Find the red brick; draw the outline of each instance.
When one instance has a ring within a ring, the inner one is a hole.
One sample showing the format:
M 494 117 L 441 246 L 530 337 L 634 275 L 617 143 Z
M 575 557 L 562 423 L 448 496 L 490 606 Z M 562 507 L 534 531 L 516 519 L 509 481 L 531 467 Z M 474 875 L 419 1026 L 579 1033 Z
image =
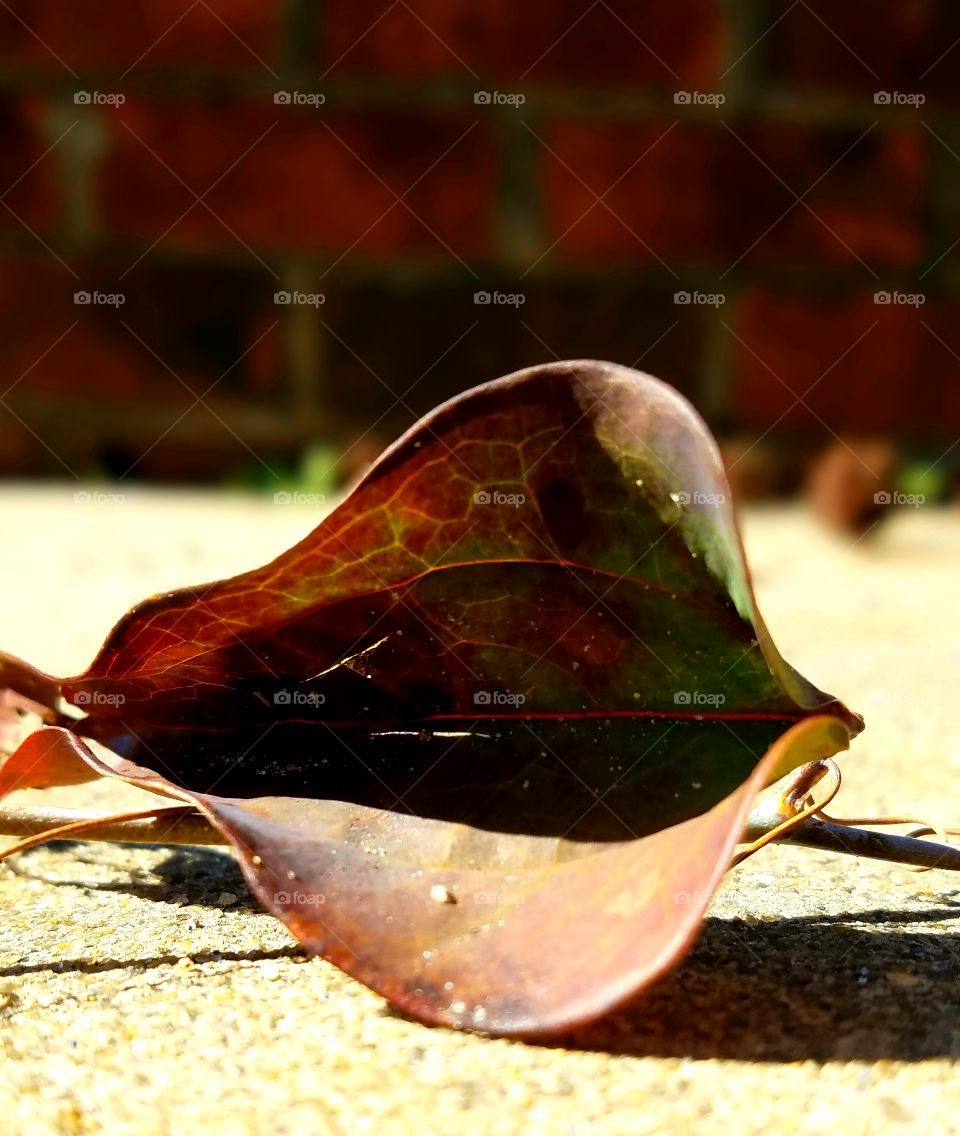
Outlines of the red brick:
M 554 83 L 667 88 L 709 85 L 718 75 L 727 31 L 724 17 L 716 0 L 673 0 L 669 5 L 655 0 L 610 0 L 590 6 L 581 0 L 554 0 L 549 4 L 518 3 L 514 0 L 413 0 L 400 4 L 387 0 L 331 0 L 327 7 L 323 64 L 332 76 L 361 73 L 400 76 L 453 76 L 470 81 L 497 80 L 522 90 L 525 84 Z
M 7 398 L 12 406 L 39 393 L 99 401 L 142 394 L 145 388 L 145 369 L 142 364 L 142 353 L 128 332 L 118 336 L 120 318 L 115 310 L 75 305 L 74 292 L 90 286 L 74 277 L 52 259 L 36 258 L 5 260 L 0 278 L 0 372 L 4 377 L 4 388 L 14 386 Z
M 0 227 L 4 230 L 23 230 L 18 218 L 32 229 L 51 229 L 56 223 L 58 194 L 57 187 L 58 165 L 56 151 L 43 155 L 50 143 L 45 139 L 43 131 L 44 103 L 38 98 L 19 99 L 6 98 L 0 101 L 0 195 L 8 208 L 0 208 Z
M 739 153 L 725 152 L 716 185 L 735 187 L 736 193 L 724 195 L 723 224 L 731 227 L 741 215 L 749 218 L 744 248 L 756 243 L 746 259 L 765 263 L 854 265 L 862 261 L 872 266 L 898 267 L 911 265 L 921 255 L 929 136 L 908 124 L 861 136 L 862 130 L 814 131 L 801 126 L 770 123 L 742 135 L 753 154 L 736 142 Z M 796 204 L 787 190 L 773 179 L 763 163 L 782 178 L 806 204 Z
M 173 225 L 164 246 L 244 250 L 231 230 L 250 245 L 341 252 L 356 244 L 359 255 L 417 250 L 448 258 L 447 244 L 460 256 L 485 252 L 490 246 L 496 173 L 493 147 L 484 125 L 473 118 L 392 113 L 349 113 L 302 110 L 268 103 L 200 102 L 183 103 L 129 102 L 113 115 L 113 146 L 101 172 L 102 213 L 114 233 L 151 242 Z M 200 195 L 217 183 L 205 200 L 210 208 L 198 205 L 178 177 Z
M 960 93 L 956 77 L 960 58 L 951 51 L 960 49 L 960 6 L 935 0 L 872 0 L 868 12 L 859 4 L 836 4 L 830 0 L 809 0 L 793 6 L 773 29 L 766 43 L 770 75 L 809 88 L 862 92 L 872 100 L 872 93 L 879 90 L 954 95 Z
M 710 175 L 719 138 L 714 127 L 658 121 L 637 124 L 578 121 L 556 122 L 547 130 L 543 155 L 547 243 L 557 242 L 553 255 L 565 258 L 579 256 L 648 261 L 656 259 L 712 260 L 723 256 L 728 236 L 717 225 L 717 200 L 711 193 Z
M 58 398 L 66 409 L 72 402 L 101 404 L 107 422 L 111 406 L 147 399 L 158 405 L 185 406 L 216 382 L 219 394 L 266 393 L 264 362 L 276 350 L 279 336 L 275 329 L 259 346 L 262 356 L 255 367 L 247 363 L 246 350 L 277 319 L 271 301 L 272 279 L 266 275 L 181 269 L 139 270 L 123 276 L 128 263 L 72 263 L 77 278 L 50 258 L 8 258 L 0 275 L 0 373 L 5 377 L 2 390 L 14 384 L 8 399 L 13 407 L 25 400 Z M 125 302 L 120 307 L 75 303 L 77 291 L 125 294 Z
M 703 349 L 704 309 L 673 304 L 671 295 L 654 295 L 631 279 L 610 274 L 602 281 L 549 281 L 485 278 L 480 285 L 458 279 L 399 290 L 380 281 L 361 285 L 342 284 L 331 290 L 322 318 L 333 330 L 324 355 L 330 369 L 328 383 L 338 418 L 355 424 L 358 434 L 382 416 L 381 427 L 392 437 L 438 403 L 459 391 L 524 367 L 560 358 L 600 357 L 649 370 L 693 394 Z M 475 291 L 518 293 L 524 298 L 519 306 L 474 303 Z
M 59 72 L 66 67 L 76 71 L 104 68 L 121 73 L 130 69 L 129 78 L 159 69 L 184 65 L 205 69 L 230 68 L 259 69 L 276 59 L 281 5 L 273 0 L 149 0 L 91 0 L 67 5 L 56 0 L 8 0 L 0 9 L 0 51 L 9 59 Z
M 250 271 L 235 265 L 217 267 L 200 264 L 153 263 L 147 258 L 121 280 L 129 299 L 122 317 L 163 361 L 199 395 L 213 386 L 217 395 L 257 400 L 266 396 L 282 402 L 281 384 L 286 372 L 282 360 L 279 321 L 284 312 L 273 303 L 276 280 L 254 263 Z
M 227 471 L 257 465 L 237 434 L 258 451 L 267 441 L 282 448 L 285 438 L 276 413 L 284 404 L 280 335 L 269 274 L 178 266 L 140 267 L 123 277 L 128 262 L 72 262 L 79 281 L 50 258 L 10 258 L 0 266 L 0 398 L 1 471 L 63 476 L 64 468 L 53 454 L 75 471 L 125 473 L 135 463 L 137 477 L 221 479 Z M 127 300 L 121 308 L 74 304 L 74 291 L 124 291 Z M 291 420 L 287 449 L 300 445 L 303 422 Z
M 657 121 L 640 124 L 583 120 L 555 122 L 547 129 L 542 157 L 548 242 L 557 241 L 555 256 L 574 258 L 609 258 L 626 261 L 709 262 L 725 267 L 736 262 L 799 265 L 870 263 L 887 266 L 910 264 L 920 254 L 924 180 L 928 142 L 908 125 L 858 138 L 860 132 L 816 132 L 796 124 L 734 125 L 737 137 L 719 123 Z M 794 201 L 811 188 L 806 207 Z
M 874 304 L 873 292 L 840 297 L 788 295 L 756 290 L 741 299 L 735 324 L 737 338 L 732 345 L 734 417 L 743 429 L 765 430 L 773 425 L 782 435 L 793 431 L 827 437 L 829 431 L 943 437 L 960 431 L 960 361 L 960 325 L 957 307 L 927 303 L 920 307 Z

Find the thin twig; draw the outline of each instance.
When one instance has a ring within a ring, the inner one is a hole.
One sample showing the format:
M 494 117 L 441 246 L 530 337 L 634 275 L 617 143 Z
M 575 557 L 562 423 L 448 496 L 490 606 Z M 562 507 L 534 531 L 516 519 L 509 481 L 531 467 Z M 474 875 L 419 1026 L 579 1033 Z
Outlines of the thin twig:
M 89 840 L 144 844 L 198 845 L 225 845 L 225 840 L 193 806 L 162 806 L 134 813 L 108 814 L 87 812 L 79 810 L 36 807 L 0 808 L 0 834 L 25 837 L 16 846 L 0 851 L 0 859 L 49 840 L 78 838 Z
M 25 807 L 0 809 L 0 835 L 21 836 L 26 838 L 12 848 L 0 851 L 0 859 L 46 841 L 73 838 L 124 843 L 214 846 L 224 846 L 227 842 L 198 811 L 189 806 L 171 806 L 137 813 L 103 814 L 70 809 Z M 786 843 L 913 866 L 960 871 L 960 848 L 913 837 L 870 831 L 852 826 L 838 825 L 808 817 L 795 827 L 787 828 L 779 840 Z
M 813 818 L 783 836 L 784 842 L 836 852 L 926 868 L 937 868 L 960 871 L 960 848 L 913 837 L 870 831 L 860 828 L 824 822 Z

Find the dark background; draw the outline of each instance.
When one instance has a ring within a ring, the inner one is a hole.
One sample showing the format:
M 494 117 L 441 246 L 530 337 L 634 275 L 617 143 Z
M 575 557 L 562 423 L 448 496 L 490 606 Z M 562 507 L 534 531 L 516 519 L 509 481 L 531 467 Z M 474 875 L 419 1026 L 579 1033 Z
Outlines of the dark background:
M 349 477 L 436 401 L 478 382 L 553 357 L 599 356 L 652 371 L 689 394 L 733 452 L 758 454 L 768 489 L 791 485 L 771 468 L 862 437 L 896 438 L 905 452 L 950 474 L 960 419 L 960 5 L 946 0 L 661 0 L 395 0 L 83 0 L 2 0 L 0 25 L 0 474 L 272 484 L 279 475 Z M 275 303 L 280 291 L 323 295 L 315 305 Z M 123 294 L 123 305 L 76 302 L 75 293 Z M 522 304 L 475 303 L 475 292 L 523 296 Z M 720 303 L 677 303 L 677 292 L 723 297 Z

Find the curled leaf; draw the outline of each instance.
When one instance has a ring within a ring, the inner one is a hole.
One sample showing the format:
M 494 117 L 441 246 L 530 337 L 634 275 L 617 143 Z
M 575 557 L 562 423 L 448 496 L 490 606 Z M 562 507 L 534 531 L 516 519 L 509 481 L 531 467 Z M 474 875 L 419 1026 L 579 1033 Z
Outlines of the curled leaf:
M 779 655 L 757 611 L 717 448 L 689 403 L 660 381 L 612 364 L 581 361 L 533 368 L 469 391 L 438 408 L 387 450 L 349 497 L 297 546 L 264 567 L 224 581 L 148 599 L 120 621 L 87 671 L 55 688 L 85 719 L 46 727 L 27 742 L 36 775 L 39 738 L 65 761 L 194 803 L 234 847 L 253 892 L 303 942 L 423 1020 L 504 1033 L 550 1033 L 595 1018 L 651 982 L 683 954 L 727 865 L 754 794 L 789 769 L 844 749 L 863 721 L 797 674 Z M 18 750 L 5 782 L 26 783 Z

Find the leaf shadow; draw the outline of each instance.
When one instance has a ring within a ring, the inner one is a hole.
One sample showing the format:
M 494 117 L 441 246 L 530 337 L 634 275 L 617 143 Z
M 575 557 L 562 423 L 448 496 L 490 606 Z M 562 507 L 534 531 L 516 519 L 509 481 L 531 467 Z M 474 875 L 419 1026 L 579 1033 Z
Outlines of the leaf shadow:
M 166 954 L 146 957 L 120 959 L 116 958 L 94 959 L 84 958 L 46 962 L 34 964 L 17 964 L 0 969 L 0 978 L 14 978 L 36 973 L 64 974 L 71 973 L 97 974 L 115 970 L 127 970 L 139 973 L 165 966 L 174 966 L 181 960 L 181 954 Z M 289 958 L 301 958 L 304 952 L 296 946 L 244 951 L 206 951 L 189 953 L 189 959 L 197 965 L 207 962 L 229 962 L 260 961 Z
M 940 907 L 909 910 L 889 908 L 792 917 L 751 925 L 739 919 L 708 917 L 696 946 L 678 968 L 611 1016 L 557 1038 L 528 1040 L 525 1044 L 622 1055 L 771 1062 L 846 1060 L 917 1060 L 960 1055 L 960 937 L 933 930 L 910 930 L 911 926 L 960 919 L 960 902 L 942 901 Z M 226 910 L 258 909 L 231 854 L 210 848 L 163 848 L 167 854 L 146 873 L 152 879 L 99 881 L 45 880 L 49 884 L 128 893 L 157 903 L 214 905 L 222 890 L 236 894 L 240 902 Z M 219 959 L 294 957 L 305 952 L 293 945 L 278 952 L 218 952 Z M 79 960 L 76 968 L 107 969 L 130 962 Z M 63 840 L 58 846 L 77 852 L 88 846 Z M 142 959 L 137 965 L 164 965 L 171 959 Z M 385 1005 L 384 1015 L 407 1017 Z
M 96 881 L 42 878 L 46 886 L 79 887 L 92 891 L 119 892 L 157 903 L 165 903 L 179 908 L 184 903 L 215 907 L 227 914 L 239 913 L 245 909 L 261 910 L 248 889 L 235 860 L 229 852 L 199 847 L 172 848 L 163 845 L 147 846 L 167 853 L 162 860 L 145 871 L 145 875 L 158 879 Z M 33 964 L 18 963 L 0 970 L 0 979 L 46 972 L 58 974 L 72 973 L 95 974 L 116 970 L 134 969 L 139 972 L 177 964 L 181 956 L 176 953 L 134 958 L 64 959 Z M 296 943 L 286 947 L 245 950 L 199 951 L 188 954 L 194 963 L 263 961 L 282 958 L 303 959 L 306 953 Z M 91 847 L 85 842 L 62 840 L 44 846 L 45 851 L 69 851 L 74 860 L 104 866 L 104 861 L 83 859 Z M 216 901 L 224 890 L 236 894 L 238 902 L 225 909 Z M 29 876 L 29 860 L 34 849 L 23 855 L 27 870 L 20 869 L 17 874 Z
M 172 848 L 166 845 L 141 845 L 140 847 L 165 852 L 164 858 L 146 868 L 110 862 L 110 866 L 131 874 L 132 878 L 94 881 L 67 877 L 56 879 L 44 875 L 33 877 L 42 879 L 45 885 L 55 887 L 81 887 L 91 891 L 124 893 L 154 902 L 171 904 L 177 906 L 188 903 L 222 906 L 215 902 L 224 891 L 237 895 L 237 903 L 227 910 L 235 911 L 247 908 L 260 911 L 260 906 L 250 892 L 234 857 L 229 850 L 189 846 Z M 90 859 L 90 844 L 82 841 L 60 840 L 27 851 L 6 866 L 21 876 L 31 876 L 31 860 L 38 854 L 68 852 L 74 862 L 106 867 L 105 861 L 99 858 Z
M 909 1061 L 960 1054 L 960 936 L 905 929 L 914 924 L 960 918 L 960 904 L 909 912 L 881 908 L 864 912 L 785 918 L 752 926 L 738 920 L 709 917 L 697 945 L 681 966 L 612 1016 L 544 1044 L 623 1055 L 772 1062 L 887 1059 Z

